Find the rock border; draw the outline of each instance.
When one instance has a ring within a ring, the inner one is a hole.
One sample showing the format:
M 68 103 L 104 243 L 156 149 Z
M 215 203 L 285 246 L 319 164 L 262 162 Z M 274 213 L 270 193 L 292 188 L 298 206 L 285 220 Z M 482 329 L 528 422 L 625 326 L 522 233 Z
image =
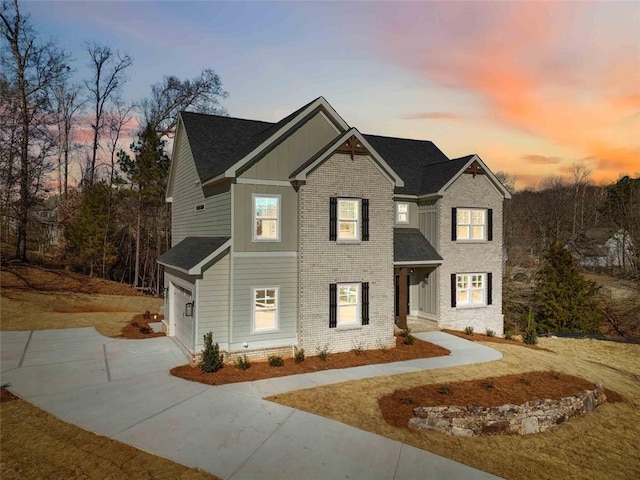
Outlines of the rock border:
M 426 430 L 432 430 L 456 436 L 469 436 L 493 434 L 514 434 L 525 435 L 543 432 L 550 428 L 563 423 L 575 416 L 590 412 L 606 401 L 603 384 L 596 384 L 594 390 L 587 390 L 572 396 L 555 400 L 547 399 L 531 401 L 521 405 L 508 404 L 495 407 L 483 407 L 472 405 L 466 407 L 454 406 L 418 407 L 414 409 L 414 417 L 408 421 L 408 427 Z

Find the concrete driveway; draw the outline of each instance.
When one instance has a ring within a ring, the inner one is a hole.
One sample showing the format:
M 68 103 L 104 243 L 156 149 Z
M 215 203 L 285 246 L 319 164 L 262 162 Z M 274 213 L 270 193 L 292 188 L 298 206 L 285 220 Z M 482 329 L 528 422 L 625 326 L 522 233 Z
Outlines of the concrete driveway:
M 186 358 L 171 338 L 164 337 L 144 340 L 124 340 L 104 337 L 91 328 L 21 332 L 0 332 L 1 383 L 9 383 L 12 392 L 63 420 L 188 466 L 199 468 L 226 479 L 256 479 L 265 480 L 289 478 L 312 479 L 480 479 L 496 477 L 429 452 L 328 419 L 263 400 L 265 396 L 298 389 L 362 378 L 491 361 L 502 357 L 496 350 L 440 332 L 418 333 L 417 337 L 443 346 L 453 352 L 450 356 L 328 371 L 214 387 L 186 381 L 169 375 L 169 368 L 186 363 Z

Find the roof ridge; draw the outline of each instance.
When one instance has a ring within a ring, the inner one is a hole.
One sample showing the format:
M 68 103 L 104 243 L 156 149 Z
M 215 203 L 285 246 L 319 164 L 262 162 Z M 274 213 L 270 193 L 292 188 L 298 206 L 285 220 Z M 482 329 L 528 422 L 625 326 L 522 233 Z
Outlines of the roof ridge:
M 402 137 L 397 137 L 381 135 L 365 133 L 362 133 L 363 136 L 368 137 L 375 137 L 387 139 L 399 140 L 403 140 L 415 142 L 422 142 L 431 143 L 431 144 L 435 145 L 433 141 L 431 140 L 421 139 L 417 139 Z

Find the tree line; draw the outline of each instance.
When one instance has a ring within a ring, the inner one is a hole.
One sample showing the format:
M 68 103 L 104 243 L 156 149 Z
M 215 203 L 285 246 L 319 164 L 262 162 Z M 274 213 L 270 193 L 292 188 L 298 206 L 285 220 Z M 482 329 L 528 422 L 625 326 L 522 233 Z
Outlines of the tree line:
M 154 259 L 170 245 L 170 211 L 164 200 L 170 160 L 166 149 L 174 134 L 179 112 L 186 109 L 203 113 L 227 114 L 220 103 L 227 96 L 219 76 L 210 68 L 190 80 L 168 75 L 151 85 L 148 95 L 135 102 L 125 102 L 124 92 L 134 59 L 128 54 L 89 40 L 83 43 L 83 56 L 76 60 L 56 41 L 43 39 L 28 15 L 23 15 L 18 0 L 3 0 L 0 4 L 0 218 L 3 245 L 13 245 L 15 258 L 25 262 L 33 251 L 45 252 L 54 245 L 63 264 L 76 270 L 159 292 L 162 276 Z M 89 69 L 88 77 L 80 79 L 76 68 L 80 62 Z

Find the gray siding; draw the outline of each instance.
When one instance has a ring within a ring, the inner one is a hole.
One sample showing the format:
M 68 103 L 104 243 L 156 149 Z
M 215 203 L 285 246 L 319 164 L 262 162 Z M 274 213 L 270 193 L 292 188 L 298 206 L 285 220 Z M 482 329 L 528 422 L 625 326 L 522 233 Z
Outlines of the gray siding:
M 197 172 L 186 134 L 183 130 L 178 136 L 172 162 L 176 162 L 175 180 L 173 186 L 172 219 L 172 247 L 188 236 L 229 236 L 231 229 L 231 212 L 230 191 L 228 185 L 223 191 L 219 191 L 206 198 L 200 185 Z M 205 203 L 205 210 L 196 211 L 194 206 Z
M 418 206 L 418 227 L 425 237 L 438 252 L 439 247 L 439 227 L 438 208 L 436 203 L 425 203 Z
M 233 189 L 234 205 L 234 249 L 238 252 L 258 252 L 297 251 L 298 247 L 298 193 L 290 186 L 286 187 L 242 184 L 234 184 Z M 280 195 L 280 242 L 253 242 L 253 194 L 260 194 Z
M 239 176 L 242 178 L 268 180 L 288 180 L 291 173 L 308 160 L 338 135 L 338 129 L 321 113 L 317 113 L 275 148 Z
M 177 285 L 192 292 L 192 300 L 197 303 L 197 277 L 186 274 L 166 267 L 164 275 L 165 281 L 165 286 L 170 287 L 165 300 L 165 321 L 168 327 L 168 335 L 172 336 L 176 336 L 177 330 L 184 330 L 180 324 L 183 322 L 193 322 L 197 321 L 197 310 L 194 314 L 194 317 L 185 317 L 181 315 L 176 315 L 176 311 L 173 302 L 175 301 L 174 290 L 170 285 Z M 189 352 L 194 353 L 194 342 L 195 338 L 183 339 L 183 345 Z
M 203 336 L 209 332 L 213 332 L 213 340 L 225 347 L 229 340 L 229 309 L 230 287 L 230 256 L 228 252 L 213 261 L 211 266 L 205 270 L 203 276 L 198 282 L 198 299 L 197 306 L 198 310 L 195 348 L 197 352 L 203 349 Z
M 298 312 L 297 308 L 298 294 L 297 256 L 293 255 L 284 256 L 276 254 L 261 256 L 235 256 L 233 260 L 233 328 L 231 335 L 233 344 L 249 343 L 249 350 L 257 342 L 270 342 L 274 345 L 280 345 L 279 340 L 286 341 L 296 338 Z M 263 333 L 251 333 L 251 326 L 253 307 L 252 291 L 253 287 L 279 287 L 279 330 L 275 332 Z
M 399 228 L 419 228 L 418 215 L 418 205 L 414 202 L 406 201 L 401 199 L 395 201 L 394 206 L 394 218 L 395 226 Z M 409 223 L 397 223 L 397 203 L 404 203 L 408 204 L 409 218 Z
M 436 267 L 430 267 L 426 268 L 415 268 L 411 281 L 410 300 L 411 314 L 425 317 L 433 319 L 437 319 L 439 305 L 438 304 L 439 297 L 438 274 Z

